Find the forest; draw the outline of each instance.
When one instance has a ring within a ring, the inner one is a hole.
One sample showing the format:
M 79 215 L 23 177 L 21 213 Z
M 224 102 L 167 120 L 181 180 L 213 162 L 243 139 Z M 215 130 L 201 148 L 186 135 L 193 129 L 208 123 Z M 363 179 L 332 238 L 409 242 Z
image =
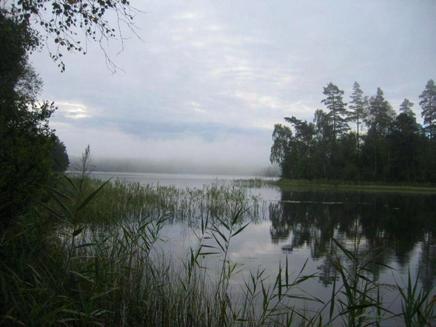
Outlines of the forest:
M 421 183 L 436 183 L 436 86 L 433 80 L 429 80 L 419 97 L 423 124 L 418 124 L 413 108 L 414 104 L 406 98 L 400 104 L 398 114 L 385 97 L 381 88 L 377 89 L 376 95 L 370 97 L 366 96 L 357 82 L 353 83 L 353 88 L 348 105 L 344 99 L 344 91 L 331 82 L 323 90 L 324 99 L 322 101 L 327 110 L 319 109 L 315 111 L 312 123 L 292 117 L 285 117 L 286 125 L 276 123 L 273 134 L 273 144 L 271 150 L 270 162 L 279 164 L 282 170 L 282 177 L 290 179 L 309 179 L 390 182 Z

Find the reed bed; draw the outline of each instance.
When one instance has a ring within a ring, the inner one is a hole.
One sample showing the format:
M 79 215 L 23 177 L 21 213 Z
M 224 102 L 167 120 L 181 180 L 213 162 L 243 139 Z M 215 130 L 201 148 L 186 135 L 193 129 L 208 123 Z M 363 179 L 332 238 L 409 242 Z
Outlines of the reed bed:
M 240 188 L 220 186 L 181 190 L 173 187 L 147 186 L 110 181 L 104 182 L 92 180 L 84 174 L 74 177 L 65 176 L 51 192 L 49 200 L 34 209 L 0 239 L 0 285 L 2 296 L 1 325 L 48 326 L 55 325 L 78 326 L 335 326 L 381 326 L 393 319 L 406 326 L 429 326 L 434 320 L 434 301 L 429 290 L 421 290 L 417 282 L 409 278 L 407 287 L 379 284 L 370 273 L 373 257 L 361 258 L 357 241 L 350 249 L 333 240 L 341 255 L 331 258 L 336 272 L 329 299 L 320 299 L 303 291 L 305 283 L 318 276 L 305 273 L 305 266 L 292 274 L 287 262 L 278 266 L 274 276 L 269 275 L 262 269 L 252 271 L 242 285 L 238 297 L 231 290 L 231 279 L 243 268 L 228 255 L 233 238 L 238 238 L 250 222 L 263 219 L 261 201 Z M 172 260 L 155 251 L 163 226 L 174 221 L 183 221 L 192 227 L 197 241 L 188 251 L 181 267 L 175 265 Z M 402 313 L 392 313 L 383 305 L 384 292 L 397 292 L 402 302 Z M 211 274 L 206 262 L 212 259 L 219 264 L 217 274 Z M 318 310 L 308 310 L 312 302 Z

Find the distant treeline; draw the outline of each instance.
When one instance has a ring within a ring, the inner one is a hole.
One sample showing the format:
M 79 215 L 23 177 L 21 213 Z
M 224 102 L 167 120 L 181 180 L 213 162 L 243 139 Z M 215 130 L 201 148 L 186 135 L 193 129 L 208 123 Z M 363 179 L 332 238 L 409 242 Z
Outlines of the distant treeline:
M 423 124 L 418 124 L 412 108 L 414 104 L 407 99 L 402 100 L 398 115 L 385 98 L 382 90 L 378 87 L 376 95 L 370 97 L 365 96 L 358 83 L 354 83 L 349 103 L 344 103 L 344 92 L 331 82 L 322 90 L 325 97 L 322 101 L 327 110 L 317 109 L 312 123 L 292 117 L 286 117 L 285 120 L 289 125 L 276 124 L 273 133 L 273 145 L 271 149 L 271 162 L 280 164 L 283 178 L 300 179 L 323 179 L 395 182 L 436 182 L 436 86 L 433 80 L 429 80 L 419 98 L 419 102 Z

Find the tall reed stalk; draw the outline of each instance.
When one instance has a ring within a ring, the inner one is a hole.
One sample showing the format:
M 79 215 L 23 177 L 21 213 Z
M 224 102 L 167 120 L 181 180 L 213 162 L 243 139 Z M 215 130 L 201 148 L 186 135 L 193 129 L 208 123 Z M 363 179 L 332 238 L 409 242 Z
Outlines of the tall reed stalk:
M 237 188 L 216 186 L 202 189 L 182 190 L 170 187 L 146 186 L 109 181 L 101 182 L 90 179 L 86 171 L 89 161 L 89 151 L 85 151 L 81 174 L 77 176 L 66 176 L 51 192 L 50 200 L 29 212 L 16 227 L 0 237 L 0 282 L 1 302 L 0 325 L 47 326 L 274 326 L 382 326 L 388 319 L 401 318 L 405 326 L 430 326 L 434 321 L 434 299 L 430 290 L 423 290 L 409 274 L 407 287 L 381 285 L 370 272 L 375 258 L 361 255 L 358 239 L 351 250 L 335 239 L 331 242 L 339 254 L 331 258 L 335 272 L 329 300 L 306 293 L 305 284 L 320 276 L 306 272 L 306 263 L 301 267 L 290 267 L 287 258 L 270 274 L 263 268 L 248 272 L 248 276 L 234 290 L 235 280 L 240 271 L 249 269 L 234 261 L 231 254 L 233 240 L 243 233 L 252 217 L 261 212 L 258 201 Z M 158 250 L 162 227 L 178 218 L 191 226 L 196 236 L 196 244 L 189 249 L 181 267 Z M 402 302 L 402 313 L 395 315 L 384 306 L 382 293 L 396 291 Z M 219 268 L 214 271 L 212 263 L 218 263 Z M 308 310 L 312 305 L 315 311 Z

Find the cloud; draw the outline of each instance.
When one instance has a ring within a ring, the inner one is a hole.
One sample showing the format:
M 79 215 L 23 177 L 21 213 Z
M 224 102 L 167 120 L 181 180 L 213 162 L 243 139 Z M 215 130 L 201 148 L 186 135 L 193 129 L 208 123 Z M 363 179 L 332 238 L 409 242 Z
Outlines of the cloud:
M 203 108 L 200 103 L 199 103 L 195 101 L 191 101 L 189 105 L 191 106 L 194 112 L 198 113 L 203 114 L 207 113 L 206 109 Z
M 199 20 L 197 19 L 201 18 L 201 14 L 200 14 L 196 12 L 181 12 L 183 13 L 178 13 L 173 16 L 174 19 L 177 20 L 183 20 L 181 21 L 190 20 Z
M 370 96 L 381 85 L 388 100 L 398 103 L 405 97 L 416 103 L 427 79 L 436 77 L 434 58 L 436 42 L 428 42 L 428 36 L 436 34 L 435 20 L 436 4 L 429 0 L 422 1 L 418 4 L 405 1 L 393 2 L 388 0 L 357 2 L 334 0 L 327 2 L 321 0 L 284 2 L 279 0 L 242 2 L 226 1 L 213 2 L 198 0 L 187 1 L 165 0 L 134 3 L 146 13 L 135 16 L 141 40 L 125 33 L 124 50 L 119 54 L 120 43 L 111 43 L 108 47 L 109 53 L 122 70 L 113 75 L 107 68 L 98 45 L 89 42 L 87 56 L 65 54 L 67 71 L 62 75 L 44 52 L 34 54 L 31 59 L 45 83 L 43 98 L 56 101 L 59 107 L 52 122 L 72 153 L 79 154 L 85 144 L 93 142 L 94 153 L 117 156 L 140 153 L 163 158 L 158 148 L 186 157 L 195 152 L 201 157 L 222 158 L 235 162 L 245 157 L 258 161 L 267 162 L 273 126 L 288 116 L 311 120 L 314 112 L 321 104 L 323 86 L 332 81 L 345 90 L 347 100 L 355 79 Z M 238 144 L 237 156 L 231 156 L 231 139 Z M 187 154 L 172 149 L 183 149 Z
M 58 108 L 58 112 L 57 110 L 58 117 L 61 116 L 64 118 L 76 120 L 79 119 L 87 118 L 91 117 L 91 115 L 88 109 L 85 105 L 77 103 L 66 102 L 62 101 L 58 101 L 57 100 L 56 105 Z

